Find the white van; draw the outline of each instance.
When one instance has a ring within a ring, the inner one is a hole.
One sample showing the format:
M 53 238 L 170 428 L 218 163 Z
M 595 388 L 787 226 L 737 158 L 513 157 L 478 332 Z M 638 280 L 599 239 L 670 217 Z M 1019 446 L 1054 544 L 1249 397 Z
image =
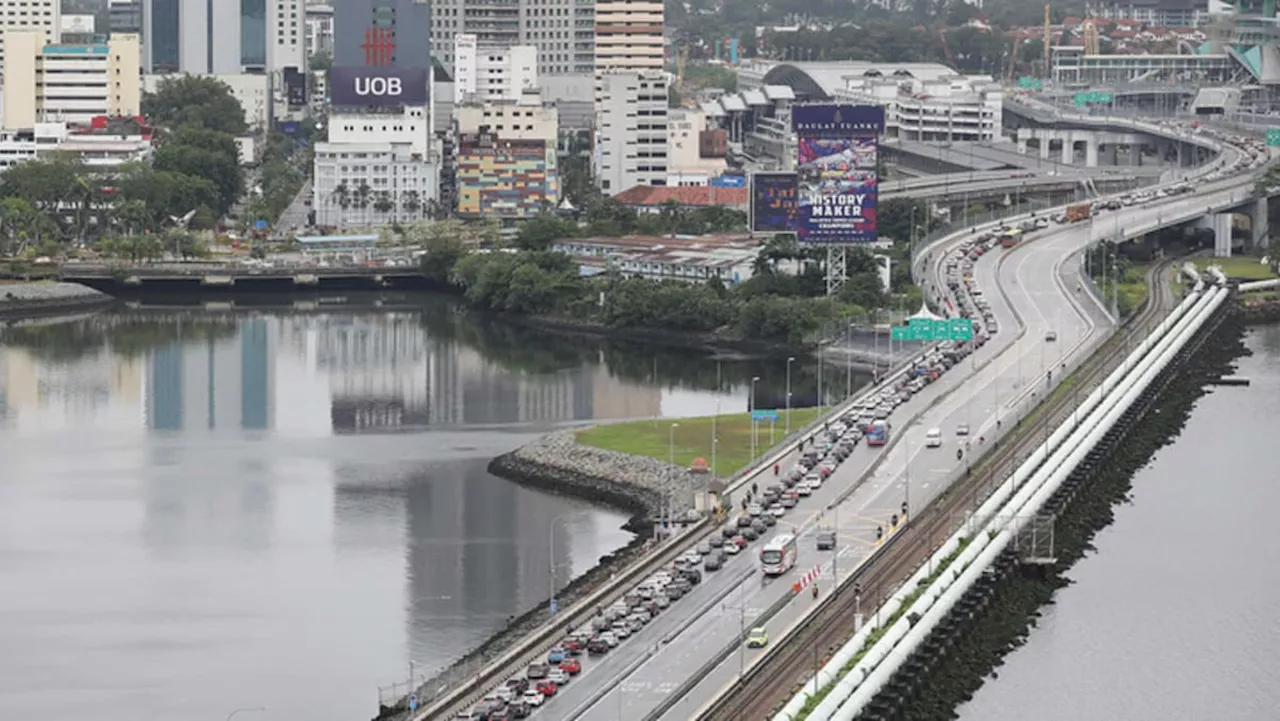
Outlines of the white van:
M 932 428 L 927 432 L 925 444 L 927 448 L 934 448 L 941 447 L 943 440 L 941 430 L 938 428 Z

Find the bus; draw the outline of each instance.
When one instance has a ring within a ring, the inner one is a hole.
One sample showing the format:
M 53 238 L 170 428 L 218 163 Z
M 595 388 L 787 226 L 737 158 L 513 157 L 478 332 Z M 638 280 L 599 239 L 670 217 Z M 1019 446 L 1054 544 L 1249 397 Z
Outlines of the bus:
M 795 566 L 797 554 L 796 537 L 791 534 L 780 534 L 768 542 L 760 552 L 763 572 L 767 575 L 776 576 L 784 573 Z
M 889 436 L 889 424 L 883 420 L 876 420 L 868 428 L 865 435 L 867 446 L 882 446 L 887 443 Z

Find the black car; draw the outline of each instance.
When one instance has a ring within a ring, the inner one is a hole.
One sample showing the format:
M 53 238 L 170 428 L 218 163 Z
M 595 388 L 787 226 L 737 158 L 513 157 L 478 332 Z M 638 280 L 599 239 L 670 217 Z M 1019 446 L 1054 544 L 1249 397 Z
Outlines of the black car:
M 776 525 L 777 521 L 776 517 L 770 513 L 766 513 L 759 518 L 757 522 L 763 522 L 766 527 L 772 527 Z
M 520 696 L 528 689 L 529 683 L 527 679 L 523 678 L 515 678 L 513 679 L 509 679 L 505 684 L 507 688 L 511 689 L 515 696 Z
M 529 717 L 531 709 L 525 702 L 516 700 L 508 706 L 508 712 L 512 718 L 521 719 Z
M 737 535 L 738 535 L 738 529 L 735 522 L 735 524 L 729 524 L 722 528 L 722 538 L 725 540 L 731 539 Z
M 751 524 L 751 530 L 754 531 L 757 536 L 761 536 L 768 532 L 768 523 L 762 519 L 764 518 L 758 518 Z M 753 540 L 752 538 L 747 540 Z
M 820 531 L 817 535 L 817 550 L 833 550 L 836 545 L 836 533 L 833 531 Z
M 751 515 L 747 514 L 741 514 L 737 519 L 737 526 L 740 528 L 747 528 L 751 526 L 754 519 Z
M 753 541 L 759 539 L 759 535 L 753 528 L 747 527 L 746 528 L 742 528 L 740 533 L 741 537 L 748 541 Z
M 708 545 L 713 549 L 718 549 L 724 547 L 725 539 L 723 535 L 713 535 L 708 538 Z
M 701 582 L 702 578 L 702 574 L 696 569 L 686 569 L 680 574 L 682 578 L 690 583 L 695 585 Z
M 714 553 L 707 556 L 704 561 L 704 568 L 708 571 L 716 571 L 723 567 L 724 557 L 718 553 Z
M 587 651 L 590 656 L 600 656 L 608 653 L 610 649 L 609 645 L 605 641 L 598 639 L 593 639 L 587 643 Z

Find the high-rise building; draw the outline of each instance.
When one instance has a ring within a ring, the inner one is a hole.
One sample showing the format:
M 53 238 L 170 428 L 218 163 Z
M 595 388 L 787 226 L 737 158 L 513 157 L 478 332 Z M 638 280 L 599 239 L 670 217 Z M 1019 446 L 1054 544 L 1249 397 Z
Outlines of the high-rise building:
M 453 45 L 457 35 L 474 35 L 480 45 L 498 47 L 530 45 L 537 49 L 537 71 L 541 76 L 591 74 L 594 68 L 595 4 L 593 0 L 491 0 L 481 3 L 470 0 L 437 0 L 431 4 L 432 41 L 436 58 L 452 77 L 455 73 L 457 53 Z
M 601 191 L 606 195 L 613 195 L 639 185 L 665 186 L 668 175 L 668 102 L 666 73 L 659 70 L 644 72 L 611 72 L 600 75 L 596 109 L 596 128 L 593 166 Z
M 0 0 L 0 35 L 6 30 L 39 30 L 44 32 L 46 43 L 56 43 L 60 41 L 61 21 L 60 0 Z M 5 51 L 3 44 L 0 44 L 0 68 L 3 68 Z
M 144 46 L 144 68 L 147 73 L 237 74 L 245 72 L 281 71 L 286 67 L 305 68 L 304 0 L 142 0 L 141 23 Z M 125 10 L 121 9 L 120 18 L 127 18 Z
M 600 0 L 595 4 L 594 27 L 594 68 L 597 75 L 610 72 L 635 72 L 662 71 L 664 66 L 664 6 L 662 0 Z
M 538 84 L 538 53 L 536 47 L 528 45 L 506 46 L 487 45 L 479 42 L 475 35 L 458 34 L 455 44 L 454 103 L 458 105 L 477 102 L 519 101 L 523 93 L 536 89 Z
M 424 0 L 333 0 L 334 66 L 389 66 L 431 68 L 431 6 Z
M 7 130 L 31 130 L 40 122 L 65 122 L 71 124 L 87 124 L 99 116 L 134 116 L 140 112 L 141 88 L 139 71 L 140 41 L 137 35 L 125 34 L 112 36 L 107 43 L 95 45 L 48 44 L 46 33 L 40 29 L 17 30 L 6 29 L 1 34 L 7 53 L 3 71 L 5 94 L 3 106 L 3 127 Z
M 110 33 L 129 33 L 141 35 L 143 26 L 143 0 L 109 0 L 108 13 L 109 28 Z

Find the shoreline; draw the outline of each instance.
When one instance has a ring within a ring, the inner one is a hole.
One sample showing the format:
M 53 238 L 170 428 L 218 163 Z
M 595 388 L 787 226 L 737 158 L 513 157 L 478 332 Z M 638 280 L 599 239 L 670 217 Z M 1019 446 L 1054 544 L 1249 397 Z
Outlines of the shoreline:
M 542 491 L 583 500 L 629 514 L 629 520 L 621 527 L 635 534 L 629 543 L 599 558 L 596 564 L 559 589 L 556 595 L 558 607 L 565 608 L 591 593 L 615 574 L 655 548 L 653 521 L 668 488 L 655 479 L 674 478 L 670 486 L 687 488 L 691 478 L 700 485 L 711 479 L 704 474 L 694 474 L 682 468 L 675 474 L 667 463 L 644 457 L 614 452 L 578 444 L 575 435 L 579 428 L 550 433 L 492 459 L 487 466 L 488 472 L 507 481 Z M 507 624 L 424 685 L 430 688 L 446 684 L 499 656 L 550 618 L 549 599 L 544 599 L 533 607 L 509 619 Z M 383 704 L 374 720 L 396 718 L 406 709 Z
M 58 282 L 19 282 L 15 283 L 0 283 L 0 321 L 30 319 L 82 312 L 88 310 L 106 307 L 116 302 L 116 298 L 79 284 Z

